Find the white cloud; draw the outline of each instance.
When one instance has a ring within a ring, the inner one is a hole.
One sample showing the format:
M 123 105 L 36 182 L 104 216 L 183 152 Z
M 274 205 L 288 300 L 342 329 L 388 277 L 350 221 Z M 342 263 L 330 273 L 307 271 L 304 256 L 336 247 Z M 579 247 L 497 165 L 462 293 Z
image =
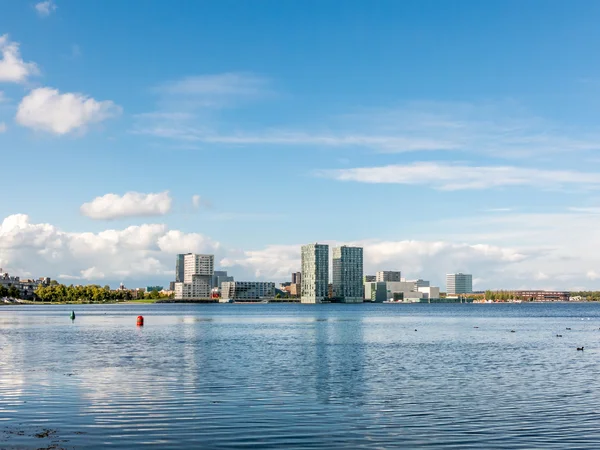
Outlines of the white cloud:
M 48 223 L 33 224 L 27 215 L 14 215 L 6 218 L 0 224 L 0 267 L 16 275 L 37 277 L 42 276 L 60 277 L 63 281 L 74 280 L 94 281 L 105 280 L 115 282 L 123 280 L 170 280 L 174 275 L 175 253 L 182 251 L 189 251 L 213 253 L 219 248 L 219 244 L 211 239 L 196 233 L 190 234 L 168 229 L 165 225 L 151 224 L 132 226 L 119 230 L 107 230 L 97 233 L 76 233 L 63 231 Z
M 0 122 L 0 133 L 3 133 L 7 131 L 7 127 L 6 123 L 2 122 Z
M 47 17 L 48 16 L 57 9 L 57 7 L 55 3 L 51 0 L 47 0 L 38 3 L 34 6 L 38 14 L 43 17 Z
M 127 217 L 164 215 L 171 211 L 172 200 L 168 191 L 158 193 L 148 193 L 128 192 L 121 196 L 117 194 L 110 193 L 96 198 L 90 202 L 84 204 L 79 208 L 82 214 L 93 219 L 113 219 Z
M 581 172 L 565 170 L 550 170 L 505 166 L 472 166 L 435 162 L 418 162 L 413 164 L 403 165 L 392 165 L 376 167 L 364 167 L 315 171 L 316 175 L 343 181 L 352 181 L 366 183 L 404 184 L 417 185 L 428 185 L 441 190 L 488 189 L 506 186 L 530 186 L 551 189 L 567 186 L 590 187 L 597 188 L 600 184 L 600 173 Z
M 365 274 L 372 274 L 378 270 L 401 270 L 407 279 L 424 278 L 443 288 L 445 273 L 460 271 L 473 273 L 477 289 L 496 288 L 512 289 L 525 288 L 551 289 L 600 288 L 600 254 L 588 250 L 600 245 L 600 219 L 595 214 L 565 213 L 561 214 L 522 214 L 465 218 L 461 221 L 440 223 L 445 232 L 443 239 L 381 240 L 366 239 L 349 242 L 327 242 L 330 246 L 343 244 L 364 246 Z M 186 252 L 213 253 L 217 261 L 239 280 L 256 278 L 277 281 L 289 279 L 289 274 L 300 269 L 300 245 L 271 245 L 256 249 L 235 249 L 227 247 L 200 233 L 189 233 L 169 228 L 163 224 L 147 224 L 97 232 L 67 232 L 47 223 L 32 223 L 27 215 L 12 215 L 0 222 L 0 267 L 16 275 L 61 277 L 64 281 L 77 279 L 112 283 L 130 280 L 165 283 L 173 277 L 176 253 Z
M 29 76 L 38 74 L 39 72 L 36 64 L 31 62 L 25 62 L 21 57 L 18 43 L 9 41 L 9 35 L 5 34 L 0 36 L 0 53 L 2 57 L 0 60 L 0 82 L 7 82 L 22 83 L 26 81 Z
M 8 101 L 7 97 L 6 96 L 3 91 L 0 91 L 0 103 L 3 103 Z
M 26 127 L 59 135 L 63 135 L 75 131 L 84 132 L 89 124 L 100 122 L 121 113 L 121 108 L 110 101 L 98 101 L 79 93 L 70 93 L 60 94 L 58 90 L 45 87 L 32 90 L 21 102 L 18 108 L 16 119 L 19 124 Z

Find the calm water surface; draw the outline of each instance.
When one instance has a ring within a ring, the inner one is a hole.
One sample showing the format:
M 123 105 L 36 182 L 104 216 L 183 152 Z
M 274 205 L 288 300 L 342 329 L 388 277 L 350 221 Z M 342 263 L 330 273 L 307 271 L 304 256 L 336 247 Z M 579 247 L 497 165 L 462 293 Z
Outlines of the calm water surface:
M 600 448 L 600 304 L 430 305 L 229 305 L 148 305 L 76 306 L 76 321 L 69 320 L 70 307 L 0 307 L 0 448 L 136 448 L 153 445 L 158 448 L 418 448 Z M 145 315 L 145 327 L 136 327 L 136 315 Z

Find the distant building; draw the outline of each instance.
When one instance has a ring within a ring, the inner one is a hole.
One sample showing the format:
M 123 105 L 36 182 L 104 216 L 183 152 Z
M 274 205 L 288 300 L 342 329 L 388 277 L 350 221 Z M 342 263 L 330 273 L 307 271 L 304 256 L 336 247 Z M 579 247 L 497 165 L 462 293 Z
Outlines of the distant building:
M 372 282 L 376 282 L 376 275 L 364 275 L 363 278 L 363 283 Z
M 364 285 L 364 289 L 365 293 L 364 297 L 365 301 L 378 302 L 378 303 L 383 302 L 387 300 L 386 282 L 366 282 Z
M 440 297 L 440 288 L 438 287 L 424 286 L 425 287 L 420 287 L 415 290 L 425 295 L 424 296 L 423 298 L 432 299 L 439 299 Z
M 206 299 L 210 298 L 214 272 L 214 255 L 198 254 L 184 254 L 184 282 L 175 282 L 175 299 Z
M 301 272 L 296 272 L 291 274 L 291 283 L 294 284 L 301 284 L 301 278 L 302 280 Z
M 381 282 L 398 282 L 402 281 L 401 278 L 401 272 L 399 271 L 378 271 L 376 274 L 376 280 L 374 281 Z
M 301 293 L 301 284 L 295 283 L 297 284 L 292 284 L 291 283 L 289 292 L 291 297 L 300 297 Z
M 419 279 L 414 281 L 415 286 L 415 290 L 419 290 L 421 288 L 428 287 L 430 286 L 430 282 L 426 280 Z
M 14 287 L 18 292 L 20 297 L 24 299 L 30 299 L 34 298 L 34 293 L 38 286 L 49 286 L 52 281 L 50 277 L 42 277 L 38 279 L 22 279 L 17 276 L 11 276 L 0 269 L 0 285 L 8 290 Z
M 541 302 L 562 301 L 570 301 L 570 292 L 566 291 L 554 291 L 532 290 L 522 290 L 520 291 L 515 291 L 514 294 L 519 297 L 526 301 L 537 301 Z
M 147 286 L 146 291 L 147 292 L 157 291 L 159 292 L 164 290 L 164 287 L 162 286 Z
M 232 276 L 228 276 L 228 275 L 227 271 L 214 271 L 212 278 L 212 286 L 210 287 L 216 288 L 214 287 L 220 288 L 222 283 L 225 282 L 229 282 L 234 281 L 234 277 Z
M 329 269 L 329 246 L 326 244 L 319 244 L 315 243 L 302 246 L 301 251 L 301 303 L 320 303 L 327 299 L 328 295 Z
M 453 295 L 471 293 L 472 291 L 472 274 L 455 273 L 457 274 L 447 274 L 446 279 L 446 293 L 449 295 Z
M 224 301 L 230 300 L 239 301 L 260 301 L 264 299 L 271 299 L 275 297 L 275 283 L 271 282 L 250 281 L 250 282 L 232 281 L 230 282 L 223 282 L 221 289 L 221 299 Z
M 418 291 L 415 287 L 415 283 L 410 281 L 395 281 L 393 282 L 386 282 L 386 295 L 388 300 L 399 300 L 416 299 L 420 299 L 424 297 L 424 293 Z
M 363 248 L 357 247 L 342 246 L 333 248 L 332 254 L 333 290 L 333 295 L 337 300 L 348 303 L 357 303 L 363 301 Z
M 186 254 L 178 254 L 176 258 L 176 268 L 175 275 L 176 273 L 175 282 L 184 282 L 185 273 L 184 268 L 184 262 Z

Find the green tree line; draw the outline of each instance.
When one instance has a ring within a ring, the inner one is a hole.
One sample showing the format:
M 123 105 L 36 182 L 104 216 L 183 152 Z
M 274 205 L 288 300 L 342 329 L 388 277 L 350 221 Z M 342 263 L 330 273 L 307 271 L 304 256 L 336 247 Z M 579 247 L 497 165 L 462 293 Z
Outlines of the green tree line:
M 35 292 L 37 299 L 46 302 L 68 302 L 91 301 L 96 302 L 119 301 L 126 301 L 136 299 L 156 299 L 169 298 L 169 296 L 164 295 L 157 291 L 153 291 L 146 293 L 140 291 L 130 290 L 111 290 L 108 285 L 103 287 L 96 285 L 77 286 L 60 284 L 45 286 L 39 285 Z

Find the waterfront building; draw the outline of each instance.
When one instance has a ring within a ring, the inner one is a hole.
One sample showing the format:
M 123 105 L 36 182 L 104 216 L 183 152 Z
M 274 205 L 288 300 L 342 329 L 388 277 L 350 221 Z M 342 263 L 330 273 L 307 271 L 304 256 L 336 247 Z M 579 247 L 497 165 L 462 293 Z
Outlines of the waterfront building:
M 198 254 L 184 254 L 184 281 L 175 283 L 175 299 L 206 299 L 210 298 L 214 272 L 214 255 Z
M 301 246 L 301 303 L 320 303 L 328 298 L 329 270 L 329 246 L 326 244 L 320 244 L 317 243 Z
M 254 302 L 269 299 L 273 299 L 275 296 L 275 282 L 246 281 L 228 281 L 221 284 L 221 300 L 226 302 L 230 300 Z
M 52 280 L 48 277 L 42 277 L 38 279 L 22 279 L 18 276 L 12 276 L 7 273 L 3 272 L 0 267 L 0 286 L 1 286 L 8 290 L 14 287 L 18 292 L 20 298 L 25 299 L 30 299 L 34 298 L 34 293 L 38 286 L 49 286 Z
M 337 300 L 347 303 L 355 303 L 362 302 L 364 294 L 363 287 L 363 248 L 357 247 L 342 246 L 333 248 L 332 255 L 333 297 Z
M 555 291 L 533 290 L 521 290 L 513 292 L 516 297 L 528 301 L 551 302 L 554 301 L 569 301 L 571 296 L 570 292 L 566 291 Z
M 426 286 L 422 287 L 418 287 L 416 290 L 421 293 L 425 295 L 424 296 L 423 298 L 432 299 L 439 299 L 440 297 L 440 288 L 438 287 Z
M 365 301 L 377 302 L 381 303 L 387 300 L 387 287 L 385 282 L 365 282 L 364 285 L 364 297 Z
M 378 271 L 376 274 L 376 280 L 374 281 L 381 282 L 400 282 L 402 281 L 401 276 L 401 272 L 399 271 Z
M 186 254 L 178 254 L 176 258 L 176 261 L 175 282 L 184 282 L 184 261 Z
M 446 293 L 449 295 L 454 295 L 470 293 L 472 292 L 472 274 L 454 273 L 456 274 L 447 274 L 446 279 Z

